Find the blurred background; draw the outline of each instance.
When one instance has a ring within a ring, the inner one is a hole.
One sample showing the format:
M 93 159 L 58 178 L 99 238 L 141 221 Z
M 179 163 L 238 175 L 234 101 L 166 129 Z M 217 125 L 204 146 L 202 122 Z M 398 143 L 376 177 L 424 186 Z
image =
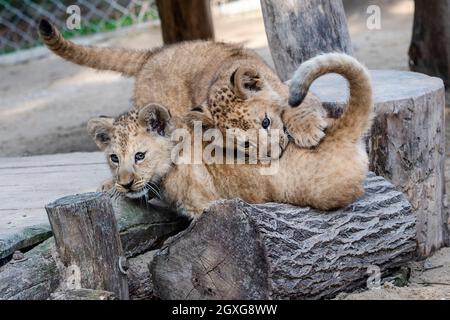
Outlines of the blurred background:
M 130 108 L 133 81 L 111 72 L 101 72 L 71 64 L 52 54 L 42 46 L 37 34 L 37 23 L 40 17 L 46 17 L 57 25 L 66 37 L 70 37 L 79 43 L 100 46 L 115 46 L 140 49 L 155 47 L 163 44 L 157 7 L 154 0 L 72 0 L 68 1 L 46 0 L 0 0 L 0 157 L 21 156 L 97 150 L 85 132 L 86 121 L 91 117 L 103 114 L 114 116 Z M 411 38 L 414 8 L 414 0 L 385 0 L 377 1 L 355 0 L 343 0 L 350 33 L 356 57 L 372 69 L 395 69 L 408 70 L 408 50 Z M 259 0 L 211 0 L 215 40 L 240 43 L 255 50 L 272 65 Z M 366 23 L 368 16 L 366 11 L 369 5 L 375 3 L 381 8 L 381 29 L 368 30 Z M 78 5 L 81 10 L 80 30 L 70 30 L 66 28 L 67 8 L 73 4 Z

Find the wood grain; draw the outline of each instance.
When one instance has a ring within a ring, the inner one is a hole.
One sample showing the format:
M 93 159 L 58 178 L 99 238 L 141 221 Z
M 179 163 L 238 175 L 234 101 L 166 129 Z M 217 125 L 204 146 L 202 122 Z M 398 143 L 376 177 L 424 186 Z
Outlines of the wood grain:
M 120 300 L 127 300 L 129 296 L 127 279 L 126 274 L 122 273 L 119 266 L 119 258 L 125 259 L 111 200 L 107 194 L 95 192 L 63 197 L 47 205 L 46 209 L 54 236 L 59 260 L 65 266 L 64 276 L 61 282 L 63 291 L 77 289 L 86 289 L 110 291 Z
M 169 44 L 191 40 L 214 40 L 214 30 L 210 4 L 208 0 L 157 0 L 156 2 L 161 22 L 163 40 L 165 44 Z
M 284 81 L 288 80 L 301 63 L 321 53 L 332 52 L 341 52 L 353 55 L 353 50 L 349 34 L 343 5 L 341 0 L 295 0 L 283 1 L 261 0 L 261 4 L 266 32 L 272 57 L 279 77 Z

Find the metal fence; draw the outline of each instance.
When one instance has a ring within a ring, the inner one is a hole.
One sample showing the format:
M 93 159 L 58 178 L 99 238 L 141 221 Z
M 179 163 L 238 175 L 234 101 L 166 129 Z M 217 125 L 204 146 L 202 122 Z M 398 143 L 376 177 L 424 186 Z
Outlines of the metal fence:
M 37 25 L 40 18 L 44 17 L 61 27 L 64 36 L 69 38 L 78 35 L 83 35 L 112 30 L 138 23 L 158 19 L 157 9 L 154 0 L 118 0 L 118 1 L 106 0 L 0 0 L 0 54 L 11 52 L 18 50 L 32 47 L 40 44 L 39 38 L 37 34 Z M 67 12 L 70 5 L 77 5 L 80 11 L 80 22 L 76 29 L 71 30 L 67 26 L 67 22 L 71 15 L 72 11 Z

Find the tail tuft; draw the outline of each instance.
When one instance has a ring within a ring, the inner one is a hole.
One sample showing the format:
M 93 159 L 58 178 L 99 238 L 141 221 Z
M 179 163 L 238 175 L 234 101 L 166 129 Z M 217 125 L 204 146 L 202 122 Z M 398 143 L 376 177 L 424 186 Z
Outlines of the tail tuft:
M 289 98 L 288 102 L 291 107 L 296 107 L 300 105 L 303 101 L 306 96 L 307 92 L 307 89 L 306 91 L 301 88 L 297 90 L 291 90 L 290 95 L 289 93 Z
M 373 107 L 371 82 L 368 70 L 354 58 L 345 54 L 339 53 L 328 53 L 317 56 L 302 63 L 293 76 L 290 84 L 289 93 L 289 104 L 293 107 L 297 106 L 302 102 L 312 83 L 314 81 L 321 76 L 330 73 L 336 73 L 344 77 L 349 84 L 350 96 L 347 106 L 341 117 L 334 122 L 333 126 L 328 129 L 327 134 L 328 140 L 332 137 L 343 139 L 350 141 L 358 141 L 367 131 L 370 126 Z
M 45 19 L 41 19 L 39 23 L 39 34 L 43 37 L 49 37 L 53 35 L 54 33 L 53 27 L 49 21 Z

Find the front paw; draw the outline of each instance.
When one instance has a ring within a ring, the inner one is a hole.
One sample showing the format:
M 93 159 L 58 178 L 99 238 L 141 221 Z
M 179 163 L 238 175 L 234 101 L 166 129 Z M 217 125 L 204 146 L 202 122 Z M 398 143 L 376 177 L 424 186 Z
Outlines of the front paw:
M 304 148 L 309 148 L 314 147 L 318 145 L 325 135 L 324 131 L 327 127 L 327 122 L 321 113 L 317 112 L 313 112 L 302 115 L 297 115 L 295 119 L 291 119 L 287 124 L 286 122 L 286 128 L 289 135 L 297 146 Z
M 107 192 L 113 189 L 114 185 L 114 182 L 112 178 L 105 180 L 97 189 L 96 191 L 99 192 Z

